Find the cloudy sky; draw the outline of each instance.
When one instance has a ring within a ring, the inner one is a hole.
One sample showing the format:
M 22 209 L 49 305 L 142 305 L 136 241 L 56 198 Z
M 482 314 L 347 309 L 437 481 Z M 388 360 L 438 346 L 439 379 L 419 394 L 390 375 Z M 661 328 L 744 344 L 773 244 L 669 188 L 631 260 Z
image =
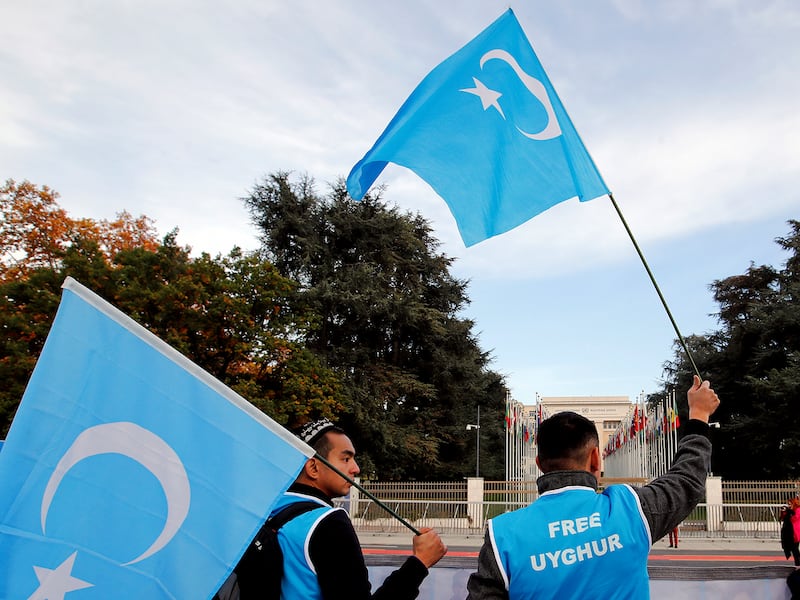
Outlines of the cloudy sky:
M 109 1 L 30 0 L 0 4 L 0 179 L 28 180 L 58 190 L 62 206 L 74 217 L 111 218 L 122 209 L 154 218 L 160 234 L 179 227 L 179 242 L 213 254 L 238 246 L 255 249 L 256 235 L 240 200 L 264 176 L 279 169 L 312 175 L 322 192 L 363 156 L 414 87 L 436 65 L 464 45 L 510 6 L 498 0 L 355 0 Z M 715 304 L 707 287 L 712 281 L 744 272 L 751 263 L 781 266 L 786 258 L 773 240 L 788 233 L 787 219 L 800 219 L 800 4 L 793 1 L 724 0 L 652 2 L 632 0 L 527 0 L 511 5 L 592 156 L 625 215 L 685 337 L 716 329 Z M 469 280 L 472 303 L 465 313 L 517 400 L 531 404 L 536 396 L 635 395 L 656 390 L 676 334 L 609 199 L 562 203 L 511 232 L 465 249 L 444 202 L 412 172 L 390 165 L 380 178 L 387 201 L 429 218 L 446 254 L 455 258 L 454 275 Z

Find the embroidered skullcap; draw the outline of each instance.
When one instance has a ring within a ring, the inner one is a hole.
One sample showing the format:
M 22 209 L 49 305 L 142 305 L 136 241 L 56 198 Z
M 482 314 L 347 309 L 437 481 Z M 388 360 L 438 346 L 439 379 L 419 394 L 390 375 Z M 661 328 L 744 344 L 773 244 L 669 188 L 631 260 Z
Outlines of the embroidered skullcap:
M 303 426 L 296 435 L 308 445 L 313 445 L 323 435 L 327 432 L 333 429 L 339 429 L 330 421 L 324 418 L 309 423 Z

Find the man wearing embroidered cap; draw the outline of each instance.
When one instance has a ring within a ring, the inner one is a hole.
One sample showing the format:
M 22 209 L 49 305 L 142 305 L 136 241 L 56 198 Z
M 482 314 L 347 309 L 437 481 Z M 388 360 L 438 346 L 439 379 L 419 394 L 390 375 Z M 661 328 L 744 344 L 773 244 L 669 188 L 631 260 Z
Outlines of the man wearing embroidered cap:
M 279 530 L 279 539 L 284 555 L 284 572 L 281 597 L 326 600 L 340 599 L 357 600 L 371 598 L 414 599 L 418 594 L 420 585 L 431 567 L 446 553 L 447 549 L 437 533 L 429 529 L 422 529 L 421 534 L 413 538 L 413 553 L 398 570 L 389 575 L 382 585 L 372 594 L 367 570 L 359 542 L 349 517 L 343 509 L 333 507 L 332 499 L 346 495 L 352 485 L 316 457 L 307 461 L 298 477 L 274 508 L 273 514 L 295 502 L 317 502 L 320 506 L 291 520 Z M 333 466 L 352 479 L 360 473 L 352 442 L 342 429 L 325 419 L 304 425 L 296 434 Z

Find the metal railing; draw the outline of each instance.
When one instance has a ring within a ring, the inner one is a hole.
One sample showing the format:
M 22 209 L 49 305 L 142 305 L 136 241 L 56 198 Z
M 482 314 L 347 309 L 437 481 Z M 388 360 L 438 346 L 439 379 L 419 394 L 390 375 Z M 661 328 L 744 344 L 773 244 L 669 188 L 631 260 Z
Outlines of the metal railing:
M 681 528 L 682 535 L 689 537 L 711 538 L 750 539 L 779 539 L 781 524 L 779 520 L 780 509 L 783 504 L 765 504 L 743 503 L 707 504 L 703 503 L 698 505 L 684 521 Z
M 487 481 L 473 479 L 453 482 L 363 482 L 364 487 L 403 518 L 417 527 L 433 527 L 443 533 L 470 535 L 482 534 L 487 520 L 501 514 L 527 505 L 537 499 L 538 492 L 534 481 Z M 700 503 L 682 523 L 682 535 L 689 537 L 716 538 L 753 538 L 780 539 L 779 509 L 789 498 L 800 493 L 800 481 L 722 481 L 722 503 Z M 346 507 L 357 529 L 366 532 L 404 532 L 404 526 L 369 498 L 357 493 L 340 503 Z M 601 478 L 599 485 L 601 490 L 608 485 L 619 483 L 642 485 L 647 479 L 617 479 Z M 478 483 L 477 489 L 468 482 Z
M 381 500 L 385 498 L 401 500 L 459 501 L 465 501 L 467 497 L 467 487 L 466 480 L 452 482 L 398 482 L 366 481 L 361 482 L 362 486 L 372 494 Z
M 781 504 L 785 503 L 791 498 L 800 494 L 800 481 L 752 481 L 722 480 L 723 503 Z
M 700 503 L 680 525 L 680 536 L 689 538 L 750 539 L 780 539 L 780 522 L 778 518 L 782 504 L 712 504 Z M 390 499 L 383 498 L 382 501 L 417 528 L 431 527 L 444 534 L 461 535 L 482 535 L 487 520 L 500 514 L 526 506 L 529 501 L 508 498 L 498 501 L 471 502 L 457 501 Z M 370 499 L 362 499 L 349 505 L 350 514 L 357 531 L 373 533 L 406 533 L 407 529 Z

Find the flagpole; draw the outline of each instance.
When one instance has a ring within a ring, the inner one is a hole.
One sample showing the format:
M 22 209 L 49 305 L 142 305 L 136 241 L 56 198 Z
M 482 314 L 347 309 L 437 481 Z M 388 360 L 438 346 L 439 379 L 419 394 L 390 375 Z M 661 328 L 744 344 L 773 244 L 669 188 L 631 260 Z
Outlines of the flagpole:
M 505 475 L 506 481 L 511 480 L 510 453 L 510 394 L 506 390 L 505 401 Z
M 367 490 L 357 482 L 345 474 L 318 453 L 315 453 L 314 458 L 321 461 L 325 465 L 363 493 L 392 516 L 416 535 L 420 535 L 422 533 L 388 506 Z
M 632 242 L 638 254 L 666 312 L 681 344 L 692 366 L 695 373 L 702 379 L 702 377 L 697 367 L 686 342 L 680 331 L 667 303 L 649 266 L 629 226 L 613 196 L 609 191 L 609 198 Z

